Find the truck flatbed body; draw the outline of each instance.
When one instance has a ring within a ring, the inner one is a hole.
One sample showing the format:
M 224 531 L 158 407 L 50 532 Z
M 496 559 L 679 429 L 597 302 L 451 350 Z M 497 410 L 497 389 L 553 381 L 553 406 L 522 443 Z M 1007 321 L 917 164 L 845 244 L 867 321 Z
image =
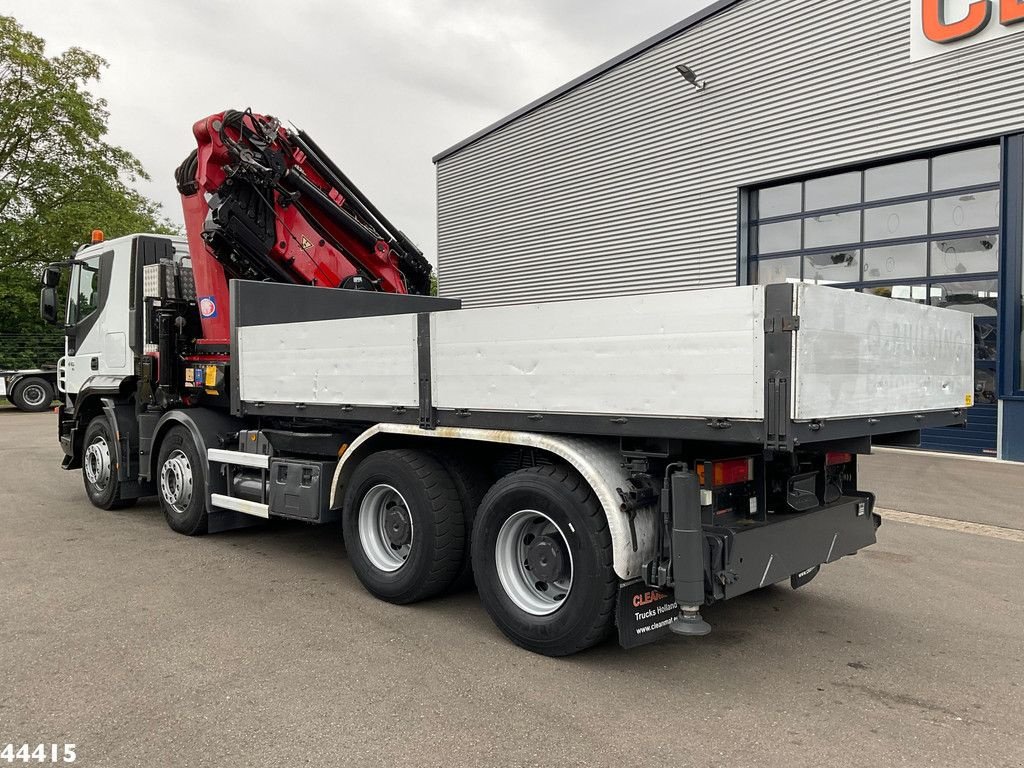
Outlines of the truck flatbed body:
M 973 394 L 972 328 L 970 315 L 814 285 L 753 286 L 466 310 L 455 300 L 237 281 L 232 283 L 232 411 L 237 414 L 416 424 L 427 429 L 450 426 L 593 435 L 673 438 L 749 444 L 789 450 L 798 445 L 850 437 L 898 437 L 929 426 L 962 423 Z

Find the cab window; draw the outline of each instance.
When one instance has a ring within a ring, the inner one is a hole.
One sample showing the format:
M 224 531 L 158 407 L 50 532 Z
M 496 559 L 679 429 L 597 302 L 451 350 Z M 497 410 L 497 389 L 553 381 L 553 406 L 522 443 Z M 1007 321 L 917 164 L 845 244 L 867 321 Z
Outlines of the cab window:
M 100 256 L 97 255 L 84 260 L 74 266 L 69 293 L 68 325 L 76 325 L 90 316 L 98 309 L 99 295 Z

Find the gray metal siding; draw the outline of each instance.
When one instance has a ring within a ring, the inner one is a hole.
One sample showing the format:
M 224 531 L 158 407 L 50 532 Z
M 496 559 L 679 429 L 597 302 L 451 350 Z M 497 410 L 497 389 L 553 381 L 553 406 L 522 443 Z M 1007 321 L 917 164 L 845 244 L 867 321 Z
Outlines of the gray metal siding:
M 909 56 L 909 3 L 886 0 L 810 5 L 804 0 L 744 0 L 583 84 L 440 160 L 437 165 L 439 274 L 442 295 L 462 298 L 468 307 L 736 284 L 739 190 L 764 182 L 1024 129 L 1024 79 L 1019 76 L 1024 34 L 913 63 Z M 685 62 L 709 85 L 703 93 L 692 89 L 673 68 Z

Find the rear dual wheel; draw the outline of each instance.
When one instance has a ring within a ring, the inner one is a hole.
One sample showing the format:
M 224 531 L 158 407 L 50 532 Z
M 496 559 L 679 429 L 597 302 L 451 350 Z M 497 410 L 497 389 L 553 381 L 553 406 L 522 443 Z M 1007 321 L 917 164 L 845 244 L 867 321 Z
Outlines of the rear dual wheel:
M 472 547 L 474 576 L 485 609 L 498 627 L 517 645 L 537 653 L 552 656 L 571 655 L 601 642 L 612 630 L 618 581 L 612 567 L 612 546 L 603 510 L 588 484 L 574 471 L 557 465 L 524 469 L 501 478 L 486 495 L 475 520 Z
M 436 458 L 421 451 L 398 449 L 378 452 L 362 461 L 352 475 L 345 496 L 343 516 L 343 529 L 354 571 L 365 588 L 379 599 L 398 604 L 413 603 L 436 595 L 448 589 L 459 575 L 464 557 L 464 521 L 461 500 L 450 475 Z

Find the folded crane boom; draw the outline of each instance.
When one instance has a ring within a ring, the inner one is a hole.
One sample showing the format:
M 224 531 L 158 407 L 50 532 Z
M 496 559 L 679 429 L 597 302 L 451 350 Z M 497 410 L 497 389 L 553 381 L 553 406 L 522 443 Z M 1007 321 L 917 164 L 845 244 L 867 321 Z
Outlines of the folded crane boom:
M 229 322 L 226 311 L 217 311 L 216 307 L 227 307 L 228 281 L 235 278 L 314 286 L 360 288 L 393 293 L 429 294 L 431 267 L 417 247 L 388 221 L 371 202 L 304 132 L 288 130 L 275 118 L 246 111 L 227 110 L 199 121 L 192 127 L 198 146 L 175 171 L 182 202 L 198 298 L 207 298 L 202 319 L 203 337 L 210 342 L 228 338 Z

